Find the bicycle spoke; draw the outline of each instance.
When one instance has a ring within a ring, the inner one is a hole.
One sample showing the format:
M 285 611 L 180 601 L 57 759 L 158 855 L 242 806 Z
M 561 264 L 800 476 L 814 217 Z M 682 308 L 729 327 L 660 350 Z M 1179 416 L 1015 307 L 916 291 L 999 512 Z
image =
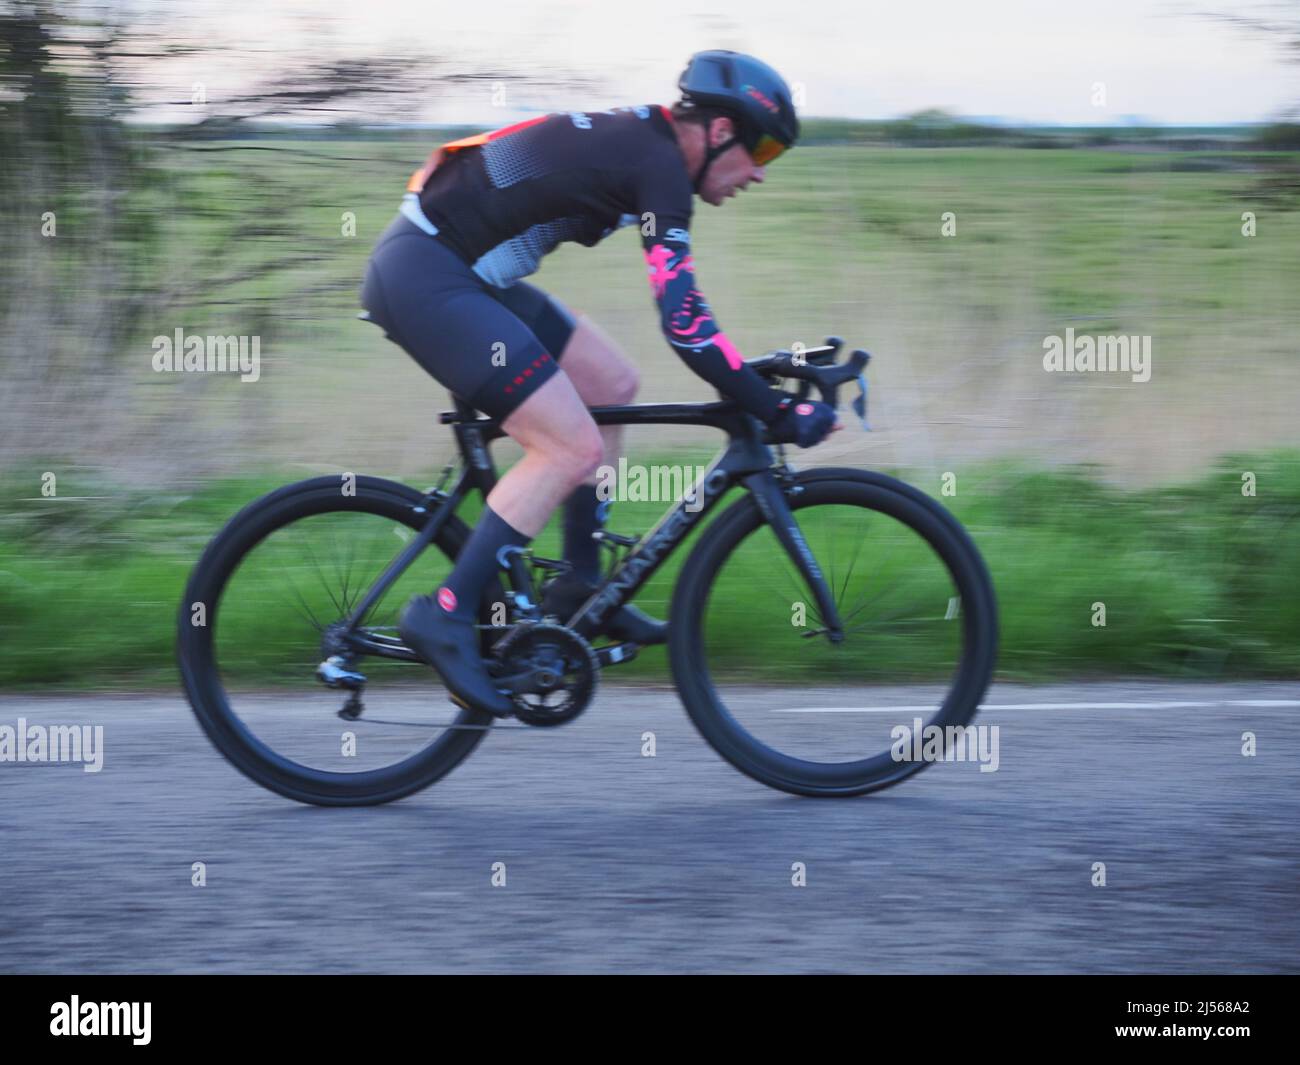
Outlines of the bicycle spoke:
M 346 511 L 309 512 L 257 539 L 227 579 L 219 599 L 223 623 L 213 642 L 225 695 L 219 711 L 240 721 L 239 735 L 251 737 L 289 763 L 316 772 L 335 773 L 342 782 L 359 773 L 403 765 L 416 751 L 440 750 L 456 736 L 471 745 L 492 725 L 477 713 L 450 706 L 435 672 L 349 643 L 349 633 L 340 626 L 396 556 L 397 540 L 409 540 L 410 526 L 348 506 Z M 398 575 L 367 613 L 367 620 L 384 622 L 392 611 L 385 604 L 428 584 L 428 570 L 412 568 Z M 359 691 L 327 688 L 315 674 L 323 656 L 342 655 L 341 669 L 365 679 Z M 258 695 L 272 678 L 281 689 Z M 330 648 L 322 654 L 322 634 L 329 634 Z M 428 558 L 447 557 L 431 545 Z
M 789 620 L 754 591 L 768 588 L 781 596 L 800 577 L 772 530 L 762 524 L 733 547 L 710 582 L 703 645 L 717 662 L 707 666 L 714 697 L 727 707 L 729 727 L 746 738 L 741 743 L 830 766 L 854 766 L 866 758 L 889 755 L 891 719 L 884 715 L 823 712 L 816 708 L 879 704 L 882 698 L 870 694 L 884 685 L 933 680 L 922 692 L 884 697 L 886 704 L 931 705 L 935 715 L 948 703 L 938 686 L 951 681 L 961 654 L 961 627 L 945 626 L 934 608 L 936 594 L 949 600 L 954 583 L 943 562 L 916 531 L 890 515 L 856 505 L 807 503 L 792 508 L 812 555 L 822 569 L 839 618 L 839 639 L 800 640 L 777 657 L 771 652 Z M 807 635 L 825 626 L 814 602 L 810 602 Z M 814 710 L 800 715 L 771 712 L 809 702 Z M 847 685 L 845 694 L 828 697 L 815 692 L 827 685 Z M 762 686 L 770 676 L 778 686 Z
M 314 553 L 308 544 L 304 546 L 310 556 L 310 561 L 316 570 L 322 585 L 328 595 L 340 618 L 346 615 L 342 605 L 336 597 L 329 582 L 326 578 Z

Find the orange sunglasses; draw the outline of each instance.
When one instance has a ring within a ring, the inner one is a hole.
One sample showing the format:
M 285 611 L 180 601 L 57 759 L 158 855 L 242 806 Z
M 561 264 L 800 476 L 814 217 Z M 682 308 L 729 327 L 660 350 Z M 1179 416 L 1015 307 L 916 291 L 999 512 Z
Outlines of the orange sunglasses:
M 776 159 L 787 150 L 787 145 L 766 134 L 762 134 L 752 149 L 748 150 L 756 166 L 764 166 Z

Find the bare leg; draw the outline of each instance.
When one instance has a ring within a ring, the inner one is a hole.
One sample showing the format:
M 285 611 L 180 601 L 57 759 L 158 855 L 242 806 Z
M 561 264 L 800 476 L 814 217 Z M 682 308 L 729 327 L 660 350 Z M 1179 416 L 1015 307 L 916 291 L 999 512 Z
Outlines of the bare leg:
M 640 382 L 637 370 L 613 340 L 588 317 L 580 314 L 575 328 L 562 354 L 561 364 L 573 383 L 583 403 L 588 407 L 630 403 L 634 398 Z M 624 426 L 603 426 L 598 429 L 604 443 L 603 462 L 616 467 L 618 455 L 622 454 Z M 597 479 L 594 471 L 580 483 L 595 483 Z
M 524 457 L 503 475 L 486 500 L 493 510 L 516 530 L 530 537 L 536 536 L 557 506 L 581 483 L 594 479 L 603 455 L 603 438 L 565 369 L 540 388 L 504 421 L 502 427 L 524 450 Z

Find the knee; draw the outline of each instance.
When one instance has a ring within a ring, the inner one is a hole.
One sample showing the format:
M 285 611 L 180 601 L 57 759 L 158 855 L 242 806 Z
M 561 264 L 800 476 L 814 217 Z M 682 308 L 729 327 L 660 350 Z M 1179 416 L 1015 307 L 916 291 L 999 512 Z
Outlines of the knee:
M 572 467 L 576 485 L 581 483 L 594 474 L 604 460 L 604 442 L 599 429 L 594 422 L 590 422 L 576 434 L 572 446 Z
M 589 406 L 625 404 L 632 401 L 638 391 L 640 379 L 637 369 L 615 342 L 586 317 L 581 317 L 563 353 L 563 366 L 570 374 L 584 403 Z
M 595 422 L 588 419 L 587 424 L 573 429 L 560 441 L 555 441 L 548 449 L 550 462 L 563 472 L 565 479 L 575 487 L 596 473 L 604 458 L 603 439 Z
M 640 384 L 640 376 L 635 366 L 625 361 L 611 382 L 609 388 L 609 398 L 605 401 L 610 404 L 627 404 L 632 402 L 636 395 Z

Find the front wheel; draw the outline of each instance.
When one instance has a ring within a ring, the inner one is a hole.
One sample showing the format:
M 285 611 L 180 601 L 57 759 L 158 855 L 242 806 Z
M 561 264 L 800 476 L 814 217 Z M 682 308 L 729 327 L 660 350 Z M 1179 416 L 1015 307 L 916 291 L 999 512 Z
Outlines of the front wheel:
M 671 614 L 669 651 L 675 682 L 690 717 L 705 739 L 736 768 L 771 787 L 806 796 L 829 797 L 860 795 L 898 783 L 934 760 L 980 755 L 967 729 L 992 676 L 997 648 L 997 611 L 990 576 L 974 544 L 955 518 L 929 497 L 897 480 L 872 472 L 841 468 L 808 471 L 798 476 L 786 500 L 831 591 L 844 633 L 840 643 L 829 640 L 811 594 L 750 496 L 735 502 L 704 532 L 678 578 Z

